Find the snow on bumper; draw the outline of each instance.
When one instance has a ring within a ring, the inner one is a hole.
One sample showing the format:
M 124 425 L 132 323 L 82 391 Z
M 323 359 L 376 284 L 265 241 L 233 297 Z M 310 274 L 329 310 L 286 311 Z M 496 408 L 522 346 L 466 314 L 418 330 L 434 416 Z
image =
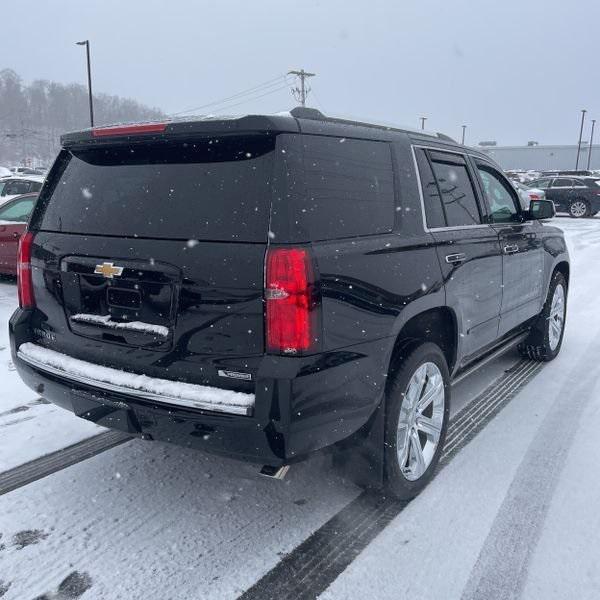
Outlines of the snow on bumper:
M 32 343 L 22 343 L 17 352 L 18 358 L 36 369 L 57 375 L 64 379 L 102 389 L 158 402 L 165 404 L 248 416 L 252 414 L 255 402 L 254 394 L 238 392 L 205 386 L 149 377 L 99 365 L 77 359 Z

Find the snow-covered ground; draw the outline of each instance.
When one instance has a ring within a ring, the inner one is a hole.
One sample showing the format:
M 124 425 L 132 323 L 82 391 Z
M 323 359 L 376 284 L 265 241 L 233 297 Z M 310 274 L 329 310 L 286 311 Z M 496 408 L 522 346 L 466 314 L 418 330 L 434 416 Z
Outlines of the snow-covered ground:
M 320 596 L 328 600 L 347 598 L 493 599 L 497 598 L 556 599 L 600 597 L 600 482 L 597 476 L 600 455 L 600 318 L 597 307 L 600 284 L 600 219 L 576 221 L 559 217 L 557 224 L 565 229 L 573 259 L 567 330 L 563 351 L 492 422 L 444 468 L 430 486 L 397 517 Z M 255 467 L 169 445 L 134 440 L 0 497 L 0 597 L 4 600 L 28 600 L 46 593 L 47 598 L 124 599 L 235 598 L 361 492 L 332 470 L 327 457 L 319 455 L 293 468 L 283 482 L 259 479 Z M 6 383 L 0 391 L 0 470 L 95 433 L 98 429 L 51 405 L 35 404 L 37 396 L 21 384 L 13 371 L 6 370 Z M 502 371 L 515 356 L 498 361 L 455 389 L 456 406 L 466 403 Z M 0 284 L 0 319 L 7 319 L 15 302 L 14 285 Z M 10 359 L 4 326 L 0 332 L 0 360 L 7 370 Z M 31 416 L 30 420 L 3 427 L 8 409 L 27 406 L 8 420 Z

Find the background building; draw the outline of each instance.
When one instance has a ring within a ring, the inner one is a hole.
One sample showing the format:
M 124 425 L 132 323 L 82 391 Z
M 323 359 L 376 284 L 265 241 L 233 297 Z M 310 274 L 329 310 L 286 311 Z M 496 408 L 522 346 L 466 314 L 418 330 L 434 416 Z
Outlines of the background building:
M 577 145 L 537 145 L 533 146 L 478 146 L 477 149 L 487 154 L 497 162 L 506 170 L 528 170 L 575 169 L 577 154 Z M 600 145 L 593 144 L 590 169 L 600 169 Z M 587 169 L 589 145 L 583 144 L 581 150 L 578 169 Z

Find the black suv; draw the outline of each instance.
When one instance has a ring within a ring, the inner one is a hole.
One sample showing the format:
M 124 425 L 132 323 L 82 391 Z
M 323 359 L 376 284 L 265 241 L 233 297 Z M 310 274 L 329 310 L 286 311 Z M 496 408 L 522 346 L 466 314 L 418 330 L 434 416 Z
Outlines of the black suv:
M 523 213 L 515 190 L 497 165 L 484 155 L 441 136 L 327 118 L 311 109 L 295 109 L 291 114 L 100 128 L 62 136 L 62 149 L 46 181 L 19 250 L 19 308 L 9 322 L 13 357 L 23 381 L 53 402 L 96 423 L 150 439 L 165 440 L 264 464 L 266 473 L 277 475 L 291 463 L 323 447 L 335 446 L 337 456 L 352 457 L 352 472 L 402 498 L 414 495 L 429 481 L 441 452 L 447 426 L 452 381 L 492 353 L 516 343 L 531 359 L 552 360 L 561 349 L 570 263 L 562 232 L 539 221 L 553 215 L 552 202 L 536 201 Z
M 546 177 L 526 183 L 529 187 L 543 189 L 547 199 L 555 203 L 557 210 L 568 213 L 575 218 L 590 217 L 596 215 L 600 210 L 600 177 L 579 177 L 559 176 L 557 177 Z

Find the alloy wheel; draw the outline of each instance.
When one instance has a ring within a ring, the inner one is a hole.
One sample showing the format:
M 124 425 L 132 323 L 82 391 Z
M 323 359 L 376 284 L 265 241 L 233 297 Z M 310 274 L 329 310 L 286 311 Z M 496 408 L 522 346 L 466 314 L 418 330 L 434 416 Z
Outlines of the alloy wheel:
M 437 365 L 431 362 L 426 362 L 418 367 L 409 381 L 403 400 L 398 421 L 397 440 L 396 444 L 400 468 L 403 475 L 408 481 L 416 481 L 423 475 L 431 463 L 433 459 L 439 443 L 444 419 L 445 401 L 445 388 L 442 374 Z
M 565 315 L 565 294 L 563 286 L 560 284 L 555 287 L 548 320 L 548 327 L 549 345 L 552 351 L 556 349 L 560 341 L 564 325 Z
M 570 204 L 570 213 L 573 217 L 580 218 L 586 215 L 587 211 L 587 206 L 585 202 L 580 200 L 576 200 Z

